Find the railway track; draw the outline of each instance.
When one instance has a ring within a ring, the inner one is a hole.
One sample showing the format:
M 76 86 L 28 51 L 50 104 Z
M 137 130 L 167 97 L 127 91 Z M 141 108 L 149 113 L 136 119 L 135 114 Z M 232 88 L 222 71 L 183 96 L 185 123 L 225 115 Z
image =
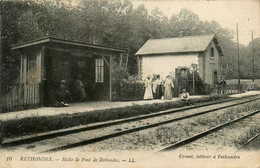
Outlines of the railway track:
M 236 152 L 242 150 L 254 149 L 254 151 L 256 146 L 256 150 L 259 150 L 260 132 L 256 134 L 245 142 L 245 143 L 238 147 L 238 150 L 237 148 Z M 252 146 L 253 144 L 253 148 Z
M 72 130 L 64 130 L 57 132 L 53 132 L 42 134 L 35 136 L 31 136 L 23 138 L 10 141 L 4 141 L 2 145 L 4 147 L 16 146 L 20 144 L 33 143 L 33 142 L 42 141 L 50 139 L 57 139 L 58 142 L 63 141 L 69 136 L 72 137 L 76 137 L 80 135 L 81 137 L 76 140 L 69 142 L 62 143 L 50 147 L 42 152 L 52 152 L 57 151 L 64 150 L 101 141 L 111 138 L 134 132 L 158 126 L 176 121 L 178 121 L 189 118 L 216 111 L 217 110 L 223 109 L 236 106 L 255 101 L 260 99 L 259 95 L 254 97 L 233 99 L 220 104 L 220 101 L 217 102 L 200 105 L 181 108 L 180 109 L 168 110 L 152 114 L 135 117 L 128 119 L 119 120 L 100 124 L 95 124 L 91 126 L 84 126 L 80 128 Z M 195 109 L 200 109 L 200 112 L 191 112 L 183 115 L 183 113 Z M 124 123 L 128 123 L 127 127 L 122 128 L 117 128 Z M 160 117 L 160 119 L 155 122 L 152 122 L 148 119 L 152 119 Z M 175 116 L 168 117 L 174 114 L 179 114 L 179 116 Z M 130 122 L 134 122 L 130 127 L 129 125 Z M 202 112 L 200 108 L 205 108 Z M 181 115 L 177 112 L 183 112 L 182 114 Z M 214 107 L 214 105 L 219 105 L 218 107 Z M 103 132 L 102 134 L 99 132 Z M 135 123 L 138 122 L 138 124 Z
M 237 151 L 241 150 L 245 148 L 249 145 L 251 144 L 249 143 L 251 143 L 255 140 L 260 137 L 260 132 L 258 133 L 249 139 L 243 144 L 239 147 L 238 147 Z
M 170 145 L 159 150 L 158 152 L 162 152 L 174 150 L 178 148 L 184 147 L 185 145 L 192 144 L 193 142 L 203 138 L 211 134 L 215 133 L 220 130 L 235 123 L 242 122 L 244 122 L 244 125 L 250 125 L 250 120 L 249 118 L 257 114 L 259 115 L 258 118 L 259 120 L 260 115 L 259 116 L 260 111 L 260 110 L 255 110 L 257 111 L 254 111 L 235 119 L 224 123 L 216 126 L 212 128 L 195 135 L 187 138 L 176 143 Z M 260 133 L 257 134 L 248 140 L 242 145 L 238 148 L 238 150 L 243 148 L 260 135 Z M 199 143 L 201 146 L 204 144 Z M 197 146 L 199 144 L 197 143 L 196 143 Z

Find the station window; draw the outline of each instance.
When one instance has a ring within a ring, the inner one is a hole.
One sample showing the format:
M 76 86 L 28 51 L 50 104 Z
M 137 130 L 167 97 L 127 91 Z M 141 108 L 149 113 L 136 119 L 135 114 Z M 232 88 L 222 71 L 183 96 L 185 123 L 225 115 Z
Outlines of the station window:
M 212 47 L 211 49 L 210 56 L 213 57 L 214 57 L 214 48 Z
M 95 82 L 98 83 L 104 83 L 104 60 L 101 58 L 99 58 L 95 60 Z

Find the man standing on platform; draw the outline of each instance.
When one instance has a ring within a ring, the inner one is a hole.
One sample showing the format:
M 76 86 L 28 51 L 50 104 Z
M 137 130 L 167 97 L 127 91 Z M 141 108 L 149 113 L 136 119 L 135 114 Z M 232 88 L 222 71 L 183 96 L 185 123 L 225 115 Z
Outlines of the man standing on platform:
M 221 82 L 222 87 L 222 91 L 221 94 L 225 94 L 225 88 L 227 83 L 226 82 L 223 76 Z
M 220 77 L 217 82 L 216 89 L 217 87 L 217 94 L 220 95 L 222 91 L 222 81 Z

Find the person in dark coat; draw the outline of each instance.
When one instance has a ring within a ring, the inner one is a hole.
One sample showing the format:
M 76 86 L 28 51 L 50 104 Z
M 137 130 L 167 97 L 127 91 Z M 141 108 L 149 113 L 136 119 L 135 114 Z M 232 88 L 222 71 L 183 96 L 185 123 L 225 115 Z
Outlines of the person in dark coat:
M 55 106 L 62 107 L 66 107 L 70 105 L 66 102 L 71 102 L 72 100 L 71 95 L 69 91 L 66 86 L 66 82 L 65 80 L 61 80 L 60 87 L 58 89 L 58 102 L 55 103 Z
M 220 77 L 217 82 L 216 89 L 217 87 L 217 94 L 220 95 L 222 90 L 222 81 Z
M 157 78 L 155 82 L 153 83 L 156 85 L 155 94 L 155 98 L 157 99 L 161 99 L 161 98 L 163 95 L 162 82 L 160 78 L 160 77 L 159 73 L 157 76 L 156 74 L 156 78 Z
M 225 88 L 227 84 L 224 78 L 223 79 L 222 77 L 221 82 L 222 87 L 221 94 L 225 94 Z

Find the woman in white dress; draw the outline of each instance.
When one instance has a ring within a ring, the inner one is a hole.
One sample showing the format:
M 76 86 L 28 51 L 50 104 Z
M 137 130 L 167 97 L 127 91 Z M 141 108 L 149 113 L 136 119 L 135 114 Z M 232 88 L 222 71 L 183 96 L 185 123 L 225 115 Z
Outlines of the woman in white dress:
M 171 100 L 172 98 L 172 88 L 174 88 L 174 85 L 170 76 L 169 74 L 166 78 L 164 86 L 165 87 L 164 92 L 164 99 L 167 100 Z
M 151 76 L 149 75 L 148 74 L 147 79 L 145 83 L 145 88 L 146 86 L 144 97 L 145 100 L 149 100 L 153 99 L 152 84 Z

